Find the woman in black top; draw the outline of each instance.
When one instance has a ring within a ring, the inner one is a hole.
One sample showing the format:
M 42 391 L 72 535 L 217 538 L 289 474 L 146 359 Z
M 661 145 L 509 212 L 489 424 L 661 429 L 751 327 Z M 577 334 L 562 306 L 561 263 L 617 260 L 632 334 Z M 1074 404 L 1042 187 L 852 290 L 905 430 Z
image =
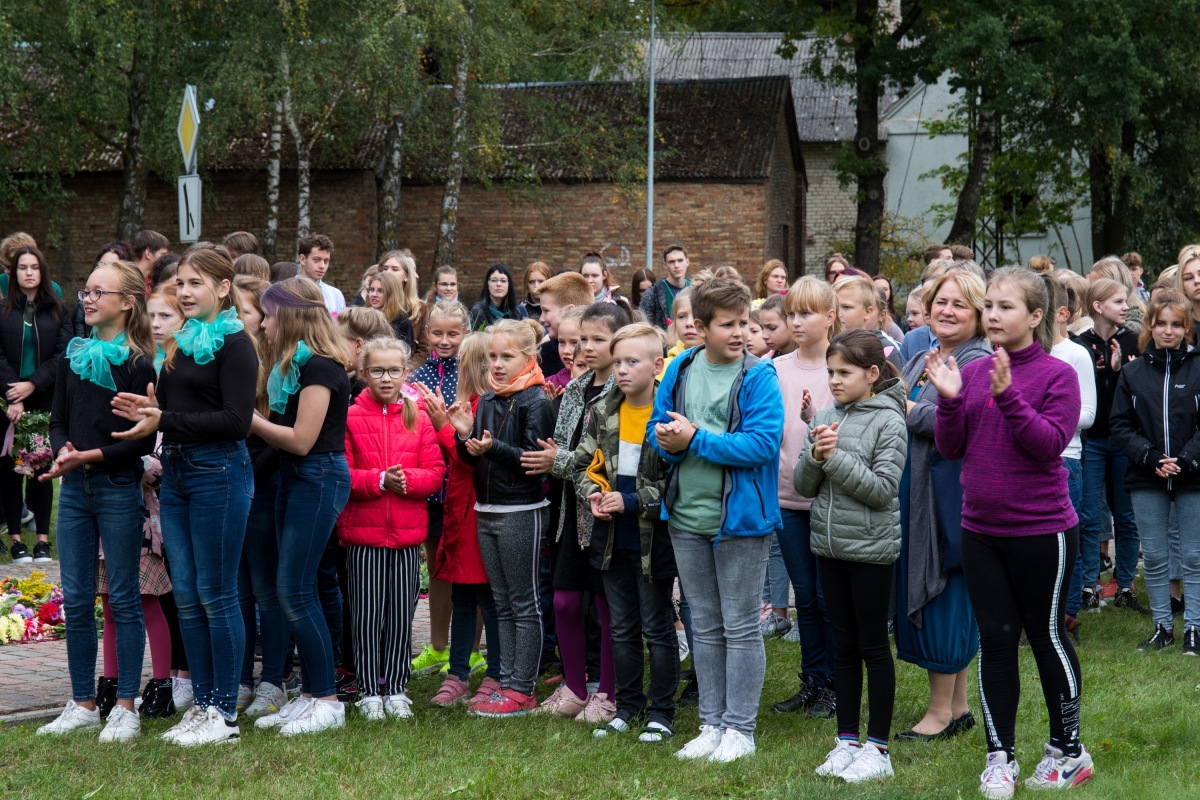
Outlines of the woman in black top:
M 26 411 L 50 412 L 59 363 L 70 339 L 72 328 L 63 306 L 52 289 L 52 281 L 44 256 L 37 247 L 18 248 L 8 269 L 9 291 L 0 307 L 0 383 L 4 388 L 9 422 L 15 424 Z M 32 556 L 21 539 L 22 491 L 24 476 L 14 471 L 13 454 L 0 455 L 0 502 L 12 541 L 11 554 L 14 563 L 52 561 L 48 537 L 53 499 L 53 484 L 29 480 L 25 488 L 25 502 L 34 515 L 38 533 Z
M 469 315 L 471 331 L 479 331 L 503 319 L 521 319 L 516 298 L 513 275 L 506 265 L 497 262 L 488 267 L 478 301 L 471 307 Z
M 118 263 L 96 268 L 79 294 L 79 305 L 94 333 L 89 339 L 74 338 L 58 363 L 49 430 L 51 445 L 57 455 L 52 469 L 40 478 L 48 490 L 53 479 L 62 477 L 58 514 L 58 540 L 66 622 L 68 661 L 73 697 L 59 717 L 39 730 L 39 734 L 59 734 L 100 725 L 95 680 L 97 645 L 94 617 L 99 546 L 103 545 L 110 603 L 115 630 L 118 670 L 116 704 L 111 710 L 100 741 L 125 741 L 140 734 L 140 719 L 134 708 L 143 663 L 145 639 L 139 579 L 144 517 L 141 483 L 143 459 L 154 447 L 153 437 L 121 442 L 114 433 L 131 427 L 131 423 L 111 414 L 107 407 L 119 391 L 143 391 L 155 378 L 153 363 L 154 346 L 146 313 L 143 276 L 132 264 Z
M 350 475 L 344 453 L 350 386 L 346 370 L 352 361 L 328 314 L 319 287 L 309 279 L 298 277 L 271 286 L 263 295 L 263 330 L 271 347 L 272 363 L 264 365 L 271 420 L 256 413 L 251 431 L 281 452 L 277 509 L 279 551 L 276 590 L 302 659 L 302 695 L 278 713 L 258 719 L 257 727 L 280 726 L 281 733 L 290 736 L 344 726 L 345 710 L 336 693 L 334 657 L 330 633 L 317 592 L 317 569 L 336 522 L 350 495 Z
M 121 392 L 113 403 L 115 413 L 138 424 L 117 438 L 136 438 L 163 431 L 161 509 L 163 533 L 184 644 L 192 675 L 195 705 L 163 738 L 186 747 L 238 739 L 236 704 L 245 636 L 238 600 L 237 576 L 247 518 L 254 490 L 251 460 L 245 444 L 255 404 L 258 366 L 254 343 L 240 322 L 233 262 L 223 247 L 201 242 L 184 254 L 176 275 L 177 297 L 187 321 L 168 344 L 157 390 L 151 386 L 147 396 Z

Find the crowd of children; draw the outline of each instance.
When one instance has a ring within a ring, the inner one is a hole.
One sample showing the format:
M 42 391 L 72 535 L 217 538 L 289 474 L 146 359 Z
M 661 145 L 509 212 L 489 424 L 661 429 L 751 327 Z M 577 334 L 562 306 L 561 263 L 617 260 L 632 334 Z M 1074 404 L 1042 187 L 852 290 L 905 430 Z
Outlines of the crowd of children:
M 772 708 L 836 720 L 835 747 L 811 768 L 850 783 L 889 777 L 896 681 L 890 637 L 894 623 L 898 656 L 930 670 L 930 713 L 899 740 L 943 739 L 974 726 L 963 682 L 976 651 L 987 756 L 979 787 L 985 798 L 1012 798 L 1017 780 L 1018 640 L 1033 648 L 1050 734 L 1028 786 L 1062 789 L 1088 781 L 1095 767 L 1080 737 L 1081 673 L 1074 647 L 1080 608 L 1103 603 L 1101 540 L 1112 526 L 1116 605 L 1142 612 L 1132 584 L 1141 555 L 1154 632 L 1139 648 L 1156 651 L 1174 645 L 1173 617 L 1184 616 L 1183 653 L 1200 655 L 1200 610 L 1182 598 L 1200 593 L 1200 549 L 1189 511 L 1200 487 L 1200 375 L 1191 349 L 1200 302 L 1200 245 L 1183 250 L 1176 270 L 1145 299 L 1123 259 L 1100 261 L 1088 279 L 1014 266 L 988 274 L 960 251 L 936 244 L 900 318 L 892 283 L 831 257 L 824 279 L 805 276 L 788 287 L 786 265 L 768 261 L 751 289 L 729 268 L 692 274 L 684 247 L 666 248 L 661 281 L 639 271 L 631 302 L 617 292 L 603 259 L 588 253 L 577 273 L 531 264 L 519 288 L 507 265 L 491 264 L 475 306 L 459 304 L 457 274 L 441 267 L 423 304 L 412 254 L 396 250 L 370 271 L 351 306 L 324 280 L 334 245 L 323 235 L 302 239 L 296 277 L 285 277 L 237 251 L 254 243 L 237 233 L 223 245 L 202 243 L 162 266 L 117 242 L 102 252 L 70 316 L 54 296 L 45 259 L 31 242 L 1 251 L 11 288 L 6 308 L 43 307 L 61 345 L 12 370 L 19 392 L 49 392 L 54 463 L 38 481 L 61 480 L 57 545 L 62 564 L 72 701 L 40 734 L 100 729 L 103 742 L 138 737 L 142 718 L 185 714 L 162 738 L 183 746 L 236 741 L 241 717 L 290 737 L 344 726 L 349 700 L 366 721 L 413 718 L 412 675 L 445 674 L 431 703 L 491 719 L 541 712 L 587 722 L 596 738 L 630 735 L 652 745 L 676 736 L 676 708 L 695 695 L 701 728 L 675 756 L 720 763 L 752 756 L 766 664 L 763 636 L 790 636 L 802 649 L 798 692 Z M 423 558 L 428 570 L 431 641 L 411 657 Z M 104 668 L 97 686 L 91 604 L 98 591 L 105 597 Z M 555 690 L 539 702 L 534 691 L 552 658 L 562 663 Z M 135 711 L 146 633 L 155 675 Z M 869 713 L 864 737 L 860 718 L 864 668 Z M 13 558 L 29 554 L 14 535 Z M 22 498 L 6 489 L 5 510 Z

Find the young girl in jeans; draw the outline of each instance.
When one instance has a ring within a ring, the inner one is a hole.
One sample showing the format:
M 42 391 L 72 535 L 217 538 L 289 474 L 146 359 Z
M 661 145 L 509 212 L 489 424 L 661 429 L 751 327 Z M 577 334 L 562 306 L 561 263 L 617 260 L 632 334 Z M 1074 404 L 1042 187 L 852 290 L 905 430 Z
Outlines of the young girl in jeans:
M 1050 355 L 1055 325 L 1045 279 L 1025 268 L 1011 267 L 994 272 L 985 297 L 984 325 L 996 355 L 975 360 L 960 370 L 952 357 L 944 364 L 936 347 L 926 356 L 926 375 L 940 394 L 935 423 L 935 444 L 946 459 L 962 459 L 962 561 L 980 634 L 979 684 L 989 753 L 979 789 L 986 798 L 1012 798 L 1020 771 L 1015 756 L 1015 725 L 1020 689 L 1017 654 L 1022 627 L 1035 657 L 1051 726 L 1042 761 L 1025 783 L 1032 788 L 1066 788 L 1083 784 L 1093 775 L 1093 763 L 1079 736 L 1081 696 L 1079 661 L 1062 625 L 1062 614 L 1079 543 L 1078 519 L 1071 503 L 1061 455 L 1077 428 L 1081 406 L 1079 383 L 1073 368 Z
M 1160 294 L 1150 304 L 1141 338 L 1142 356 L 1122 369 L 1113 400 L 1110 428 L 1112 437 L 1129 459 L 1124 481 L 1130 494 L 1141 535 L 1146 588 L 1155 625 L 1154 635 L 1137 645 L 1139 650 L 1160 650 L 1175 643 L 1169 582 L 1170 570 L 1169 520 L 1173 503 L 1180 519 L 1193 521 L 1179 526 L 1185 595 L 1200 599 L 1200 529 L 1194 522 L 1200 515 L 1200 418 L 1195 399 L 1200 393 L 1200 360 L 1189 346 L 1195 335 L 1189 307 L 1183 297 L 1173 292 Z M 1200 655 L 1200 602 L 1184 605 L 1183 655 Z
M 419 412 L 415 401 L 401 391 L 408 373 L 409 351 L 405 343 L 397 339 L 381 338 L 369 341 L 363 349 L 363 373 L 368 386 L 356 399 L 346 424 L 345 447 L 352 483 L 351 500 L 338 521 L 339 540 L 347 549 L 348 581 L 356 643 L 356 671 L 362 695 L 356 706 L 366 719 L 412 718 L 411 701 L 405 693 L 410 674 L 411 630 L 420 587 L 420 548 L 428 528 L 426 497 L 440 487 L 446 470 L 429 417 Z
M 888 615 L 894 564 L 900 550 L 899 485 L 907 450 L 905 387 L 885 355 L 881 341 L 869 331 L 849 330 L 833 338 L 827 353 L 829 384 L 836 406 L 819 411 L 806 439 L 794 479 L 798 494 L 813 498 L 811 548 L 818 561 L 822 587 L 835 637 L 838 734 L 836 745 L 816 774 L 835 776 L 852 783 L 894 775 L 887 747 L 895 694 L 895 675 L 888 634 Z M 859 746 L 862 664 L 867 668 L 870 710 L 866 745 Z
M 247 518 L 254 489 L 250 458 L 244 440 L 250 429 L 256 394 L 258 359 L 252 338 L 242 329 L 232 261 L 223 247 L 201 242 L 185 253 L 176 273 L 177 296 L 187 321 L 167 345 L 159 383 L 145 395 L 122 391 L 113 403 L 115 413 L 138 424 L 116 438 L 142 438 L 163 430 L 161 506 L 163 533 L 183 639 L 192 675 L 195 704 L 179 723 L 163 735 L 166 740 L 185 746 L 232 741 L 239 737 L 236 706 L 245 635 L 238 599 L 237 576 Z
M 124 741 L 140 735 L 140 719 L 134 708 L 142 670 L 145 641 L 139 582 L 144 516 L 141 491 L 142 457 L 151 452 L 153 438 L 119 442 L 111 434 L 131 427 L 130 423 L 113 415 L 107 408 L 118 391 L 143 391 L 154 381 L 153 356 L 154 348 L 145 311 L 144 277 L 132 264 L 118 263 L 97 267 L 78 296 L 92 334 L 89 339 L 73 338 L 57 374 L 49 432 L 56 459 L 41 481 L 63 477 L 58 510 L 58 542 L 66 619 L 68 664 L 72 683 L 72 698 L 57 719 L 38 729 L 38 734 L 58 734 L 101 726 L 94 684 L 97 642 L 93 616 L 99 546 L 104 546 L 113 622 L 104 639 L 115 638 L 118 679 L 115 703 L 100 741 Z
M 481 398 L 473 415 L 467 399 L 460 397 L 449 413 L 451 424 L 455 427 L 458 456 L 473 465 L 480 550 L 497 607 L 499 648 L 501 656 L 501 690 L 495 698 L 472 706 L 470 713 L 488 718 L 525 714 L 537 707 L 534 691 L 542 644 L 542 620 L 537 588 L 538 561 L 548 505 L 540 476 L 528 476 L 520 461 L 522 453 L 541 450 L 539 441 L 551 438 L 554 426 L 553 410 L 543 388 L 545 382 L 537 363 L 537 346 L 543 335 L 539 322 L 504 320 L 491 325 L 488 352 L 490 391 Z
M 279 483 L 276 505 L 276 533 L 279 544 L 275 591 L 296 643 L 301 663 L 302 694 L 277 713 L 258 718 L 254 725 L 259 728 L 279 727 L 284 736 L 315 732 L 344 725 L 344 706 L 336 697 L 333 645 L 317 591 L 317 569 L 338 517 L 350 496 L 350 477 L 344 456 L 349 389 L 346 367 L 352 362 L 329 316 L 319 286 L 299 276 L 273 285 L 262 295 L 262 328 L 274 363 L 264 362 L 270 421 L 256 412 L 251 431 L 280 452 Z

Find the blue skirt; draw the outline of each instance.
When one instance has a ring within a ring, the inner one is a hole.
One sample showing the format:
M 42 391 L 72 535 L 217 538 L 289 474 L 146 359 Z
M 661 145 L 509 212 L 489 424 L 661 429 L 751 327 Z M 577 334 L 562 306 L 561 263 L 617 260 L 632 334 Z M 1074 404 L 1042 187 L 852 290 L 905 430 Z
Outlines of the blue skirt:
M 896 576 L 896 607 L 895 640 L 898 658 L 935 673 L 954 674 L 966 668 L 977 654 L 979 647 L 978 629 L 970 602 L 964 574 L 961 569 L 949 570 L 944 590 L 923 608 L 922 628 L 918 629 L 908 619 L 907 588 L 909 542 L 909 468 L 907 464 L 900 485 L 900 504 L 902 528 L 902 541 Z

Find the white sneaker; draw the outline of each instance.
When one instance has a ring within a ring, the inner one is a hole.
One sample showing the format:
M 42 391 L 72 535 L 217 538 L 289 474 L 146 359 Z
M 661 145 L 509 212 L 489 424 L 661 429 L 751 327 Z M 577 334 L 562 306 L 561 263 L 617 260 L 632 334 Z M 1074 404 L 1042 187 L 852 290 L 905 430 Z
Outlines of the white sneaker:
M 982 795 L 990 800 L 1007 800 L 1014 796 L 1017 781 L 1020 772 L 1017 760 L 1007 761 L 1007 754 L 1003 751 L 995 751 L 988 754 L 987 765 L 981 776 L 980 791 Z
M 868 742 L 859 748 L 850 766 L 840 773 L 839 777 L 849 783 L 857 783 L 882 778 L 889 778 L 894 776 L 889 754 L 881 751 L 872 742 Z
M 377 695 L 365 696 L 355 704 L 360 714 L 368 721 L 380 721 L 386 719 L 386 715 L 384 707 L 384 699 Z
M 99 742 L 121 742 L 130 740 L 139 736 L 141 732 L 140 717 L 137 713 L 128 710 L 118 703 L 110 712 L 105 726 L 99 737 Z
M 282 688 L 268 682 L 261 681 L 256 688 L 254 698 L 245 709 L 243 713 L 248 717 L 257 717 L 261 715 L 278 712 L 288 701 Z
M 172 680 L 172 690 L 173 700 L 177 710 L 183 712 L 194 706 L 194 692 L 192 680 L 175 677 Z
M 246 709 L 254 699 L 255 695 L 254 686 L 243 685 L 239 685 L 239 688 L 236 704 L 236 710 L 240 713 Z
M 749 755 L 753 755 L 757 749 L 753 738 L 747 735 L 732 729 L 725 729 L 718 747 L 708 756 L 708 761 L 716 763 L 728 763 Z
M 345 708 L 343 703 L 336 701 L 314 700 L 308 703 L 302 712 L 280 727 L 280 734 L 288 737 L 297 735 L 315 733 L 330 729 L 343 727 L 345 723 Z
M 194 705 L 188 708 L 179 722 L 159 736 L 164 740 L 173 742 L 176 737 L 189 730 L 203 718 L 203 711 Z
M 78 730 L 91 729 L 98 729 L 101 725 L 98 709 L 87 709 L 70 700 L 59 716 L 49 723 L 38 728 L 36 732 L 39 735 L 59 735 Z
M 1094 770 L 1093 758 L 1083 746 L 1078 757 L 1067 757 L 1062 750 L 1047 743 L 1045 747 L 1045 755 L 1032 776 L 1025 781 L 1025 785 L 1030 789 L 1053 788 L 1073 788 L 1084 784 L 1092 777 Z
M 386 697 L 383 704 L 387 715 L 396 719 L 409 719 L 413 718 L 412 705 L 412 701 L 404 692 Z
M 852 745 L 848 741 L 838 738 L 834 749 L 827 754 L 826 759 L 814 772 L 819 776 L 827 776 L 834 777 L 838 776 L 849 767 L 854 760 L 856 753 L 860 748 L 856 745 Z
M 674 755 L 681 759 L 703 759 L 709 757 L 718 747 L 721 743 L 723 736 L 721 729 L 714 726 L 700 725 L 700 735 L 690 741 Z
M 301 695 L 289 701 L 276 712 L 262 716 L 255 720 L 255 728 L 266 729 L 282 726 L 297 718 L 314 699 Z
M 188 729 L 177 734 L 172 741 L 176 744 L 185 747 L 236 742 L 240 737 L 240 731 L 236 721 L 230 723 L 215 706 L 208 706 L 206 710 L 195 717 L 193 722 Z
M 686 630 L 682 629 L 677 629 L 676 631 L 678 644 L 678 653 L 680 662 L 684 661 L 690 653 L 690 649 L 687 641 Z

